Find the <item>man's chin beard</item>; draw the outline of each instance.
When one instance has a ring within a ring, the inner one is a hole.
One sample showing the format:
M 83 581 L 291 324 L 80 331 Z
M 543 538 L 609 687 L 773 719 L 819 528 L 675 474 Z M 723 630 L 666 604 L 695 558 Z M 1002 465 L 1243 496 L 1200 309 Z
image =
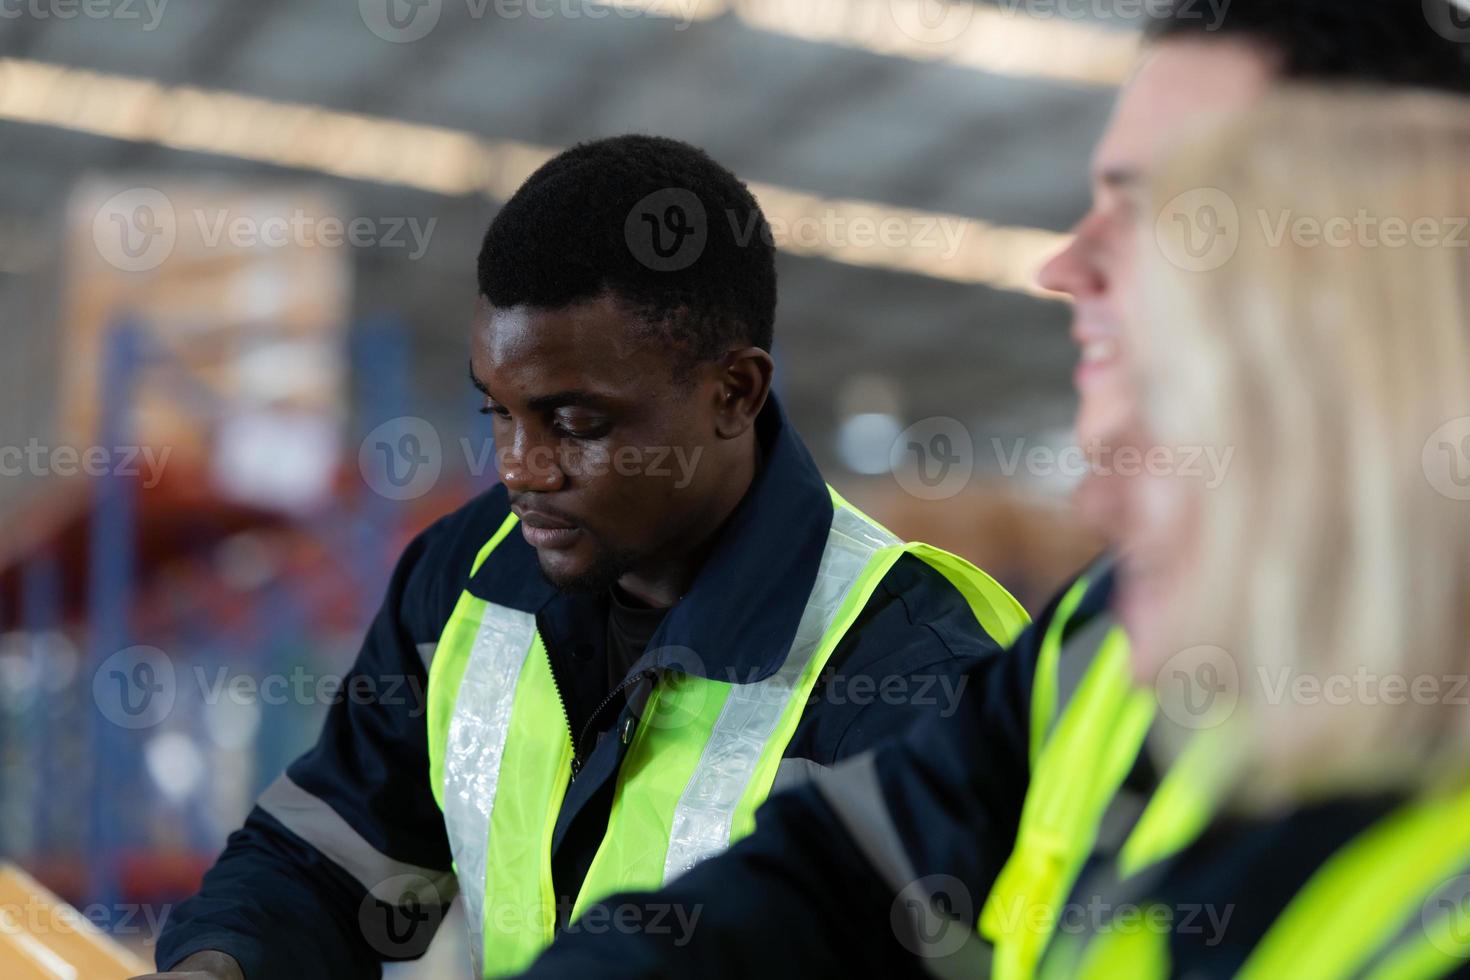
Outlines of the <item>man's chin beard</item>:
M 544 579 L 560 592 L 571 594 L 598 594 L 609 590 L 633 565 L 635 558 L 632 554 L 600 550 L 591 565 L 580 573 L 570 577 L 554 576 L 547 572 L 545 566 L 538 561 L 538 567 Z

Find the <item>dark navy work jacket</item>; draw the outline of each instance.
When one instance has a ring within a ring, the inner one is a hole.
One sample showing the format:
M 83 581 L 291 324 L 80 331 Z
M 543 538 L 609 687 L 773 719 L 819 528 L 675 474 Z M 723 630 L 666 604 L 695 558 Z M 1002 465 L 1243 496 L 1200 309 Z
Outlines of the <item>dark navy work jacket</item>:
M 431 793 L 423 695 L 434 647 L 462 589 L 501 605 L 534 612 L 571 714 L 589 718 L 608 692 L 605 597 L 558 593 L 537 571 L 534 552 L 519 533 L 511 533 L 471 579 L 473 559 L 509 513 L 506 489 L 499 484 L 422 533 L 404 552 L 345 687 L 360 676 L 409 695 L 392 699 L 349 698 L 331 708 L 319 741 L 266 792 L 205 878 L 202 891 L 173 911 L 159 942 L 156 962 L 164 970 L 198 950 L 217 949 L 236 957 L 249 979 L 377 977 L 382 961 L 420 955 L 455 890 L 443 817 Z M 773 398 L 757 421 L 763 464 L 687 593 L 664 619 L 648 648 L 695 651 L 694 673 L 748 684 L 773 674 L 782 663 L 816 575 L 833 512 L 822 475 Z M 835 652 L 785 754 L 777 789 L 805 768 L 826 767 L 898 735 L 918 720 L 953 710 L 973 665 L 999 653 L 954 587 L 925 563 L 906 555 L 889 571 Z M 570 908 L 603 835 L 633 712 L 620 705 L 597 716 L 559 814 L 553 841 L 553 879 L 565 908 Z M 384 886 L 408 879 L 428 881 L 441 901 L 407 912 L 382 906 Z M 567 719 L 551 716 L 545 723 L 565 727 Z

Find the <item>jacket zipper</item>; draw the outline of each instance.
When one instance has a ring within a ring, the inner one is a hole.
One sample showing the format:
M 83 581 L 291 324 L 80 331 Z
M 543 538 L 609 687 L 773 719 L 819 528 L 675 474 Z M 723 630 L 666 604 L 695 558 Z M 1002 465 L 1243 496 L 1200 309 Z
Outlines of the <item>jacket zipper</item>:
M 563 717 L 569 740 L 573 738 L 572 723 L 563 693 L 563 686 L 559 674 L 556 660 L 551 654 L 550 648 L 538 629 L 537 634 L 541 641 L 547 660 L 559 704 L 562 710 Z M 572 744 L 571 776 L 573 780 L 581 769 L 582 763 L 577 753 L 575 740 Z
M 650 669 L 645 669 L 629 676 L 609 693 L 594 711 L 583 728 L 574 745 L 574 772 L 581 767 L 576 761 L 579 757 L 579 751 L 598 718 L 606 709 L 620 694 L 644 680 L 656 676 L 654 671 Z
M 655 677 L 657 673 L 651 669 L 646 669 L 629 676 L 608 694 L 589 717 L 580 734 L 574 733 L 569 711 L 566 705 L 556 659 L 552 657 L 549 646 L 542 636 L 542 645 L 545 652 L 559 703 L 562 709 L 565 726 L 572 743 L 571 778 L 575 779 L 584 765 L 584 758 L 580 750 L 589 733 L 600 716 L 619 695 L 642 680 Z

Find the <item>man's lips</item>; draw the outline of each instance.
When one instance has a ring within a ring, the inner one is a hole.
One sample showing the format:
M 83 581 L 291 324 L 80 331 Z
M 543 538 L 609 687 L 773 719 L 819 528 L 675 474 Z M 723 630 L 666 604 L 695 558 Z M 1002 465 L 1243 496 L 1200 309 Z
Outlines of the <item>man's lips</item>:
M 563 520 L 535 511 L 518 511 L 521 530 L 525 540 L 535 548 L 540 549 L 545 548 L 555 550 L 569 547 L 581 532 L 579 528 Z
M 1080 354 L 1074 378 L 1077 387 L 1084 387 L 1088 382 L 1118 366 L 1119 360 L 1119 348 L 1116 341 L 1109 339 L 1091 339 L 1080 344 Z

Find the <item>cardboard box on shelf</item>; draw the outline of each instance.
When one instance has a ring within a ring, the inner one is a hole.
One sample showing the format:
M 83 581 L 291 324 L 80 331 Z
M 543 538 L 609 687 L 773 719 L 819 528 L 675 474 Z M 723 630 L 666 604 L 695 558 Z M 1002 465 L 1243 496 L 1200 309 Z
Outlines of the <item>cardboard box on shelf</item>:
M 125 318 L 144 336 L 150 360 L 133 379 L 128 406 L 129 441 L 170 452 L 170 465 L 184 472 L 213 474 L 219 495 L 243 504 L 298 510 L 324 499 L 340 454 L 349 398 L 346 342 L 355 226 L 339 200 L 308 185 L 283 186 L 231 181 L 200 182 L 141 178 L 86 181 L 74 192 L 69 209 L 60 371 L 61 441 L 82 446 L 94 445 L 103 426 L 101 397 L 106 337 Z
M 120 980 L 153 972 L 153 967 L 114 941 L 87 918 L 12 864 L 0 864 L 0 975 L 12 980 Z

